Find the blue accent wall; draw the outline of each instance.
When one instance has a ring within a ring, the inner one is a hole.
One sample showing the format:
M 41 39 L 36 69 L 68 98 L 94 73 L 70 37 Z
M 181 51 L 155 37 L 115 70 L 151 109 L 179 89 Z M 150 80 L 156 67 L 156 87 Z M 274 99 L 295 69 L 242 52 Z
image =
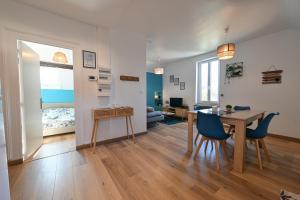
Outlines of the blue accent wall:
M 161 96 L 161 102 L 163 102 L 162 98 L 163 92 L 163 79 L 162 75 L 158 75 L 153 73 L 147 72 L 147 77 L 146 75 L 147 81 L 147 106 L 153 107 L 157 110 L 158 110 L 162 109 L 156 105 L 155 99 L 154 97 L 155 93 L 159 93 Z
M 42 99 L 43 103 L 74 103 L 74 90 L 67 90 L 49 89 L 42 89 L 41 92 Z

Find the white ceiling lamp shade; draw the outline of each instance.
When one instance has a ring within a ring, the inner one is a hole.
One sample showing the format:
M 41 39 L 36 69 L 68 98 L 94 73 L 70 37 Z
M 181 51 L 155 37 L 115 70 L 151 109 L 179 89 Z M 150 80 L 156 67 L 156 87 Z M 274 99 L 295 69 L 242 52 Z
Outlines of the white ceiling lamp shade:
M 155 68 L 154 66 L 154 73 L 160 75 L 164 74 L 164 69 L 165 68 L 161 67 L 160 60 L 160 56 L 158 59 L 158 64 Z
M 217 49 L 217 55 L 220 61 L 221 60 L 227 60 L 233 58 L 235 54 L 236 48 L 234 43 L 227 43 L 227 36 L 229 29 L 229 27 L 228 26 L 225 30 L 225 40 L 224 44 L 220 45 Z
M 67 64 L 68 62 L 66 55 L 62 52 L 55 52 L 53 56 L 53 61 L 59 63 L 63 64 Z
M 164 74 L 164 68 L 160 67 L 155 67 L 154 69 L 154 73 L 159 75 Z

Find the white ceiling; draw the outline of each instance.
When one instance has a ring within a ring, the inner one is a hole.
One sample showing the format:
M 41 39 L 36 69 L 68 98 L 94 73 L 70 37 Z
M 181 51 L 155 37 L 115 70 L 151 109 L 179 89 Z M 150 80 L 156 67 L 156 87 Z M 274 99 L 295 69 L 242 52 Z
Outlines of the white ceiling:
M 194 56 L 214 50 L 218 45 L 224 41 L 224 28 L 229 25 L 230 29 L 228 37 L 228 41 L 237 42 L 242 41 L 287 28 L 300 28 L 300 0 L 47 0 L 14 0 L 39 8 L 97 26 L 104 26 L 112 28 L 123 28 L 146 35 L 148 39 L 147 48 L 147 65 L 150 66 L 157 64 L 159 56 L 162 63 L 171 62 L 178 59 Z

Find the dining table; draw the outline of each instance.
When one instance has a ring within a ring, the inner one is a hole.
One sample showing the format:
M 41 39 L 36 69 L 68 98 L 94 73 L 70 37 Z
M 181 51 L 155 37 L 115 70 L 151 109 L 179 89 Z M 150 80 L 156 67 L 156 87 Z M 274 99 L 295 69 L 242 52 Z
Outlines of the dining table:
M 188 153 L 192 154 L 193 152 L 194 144 L 193 139 L 194 141 L 194 123 L 198 112 L 208 113 L 213 114 L 217 114 L 220 118 L 221 122 L 224 124 L 235 126 L 234 147 L 233 170 L 239 173 L 243 173 L 244 167 L 245 150 L 246 130 L 247 125 L 257 120 L 260 121 L 264 118 L 265 111 L 254 110 L 240 111 L 225 112 L 224 110 L 218 109 L 216 112 L 211 109 L 204 109 L 202 110 L 196 110 L 188 112 Z

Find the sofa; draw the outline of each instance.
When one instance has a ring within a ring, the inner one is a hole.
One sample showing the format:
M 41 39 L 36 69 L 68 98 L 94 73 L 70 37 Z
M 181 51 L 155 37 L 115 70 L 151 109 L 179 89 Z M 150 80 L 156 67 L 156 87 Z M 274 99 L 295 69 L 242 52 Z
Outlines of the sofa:
M 147 107 L 147 124 L 152 123 L 153 123 L 164 120 L 164 116 L 161 111 L 155 111 L 153 107 Z

